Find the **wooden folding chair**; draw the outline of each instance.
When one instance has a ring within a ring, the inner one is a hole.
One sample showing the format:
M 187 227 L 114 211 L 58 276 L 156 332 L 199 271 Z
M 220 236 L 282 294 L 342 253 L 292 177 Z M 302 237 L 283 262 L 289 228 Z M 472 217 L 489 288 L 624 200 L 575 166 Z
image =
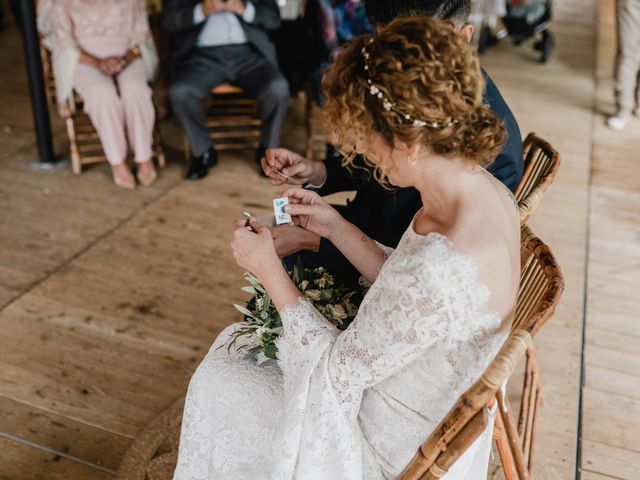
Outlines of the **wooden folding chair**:
M 262 122 L 258 115 L 258 105 L 256 99 L 247 95 L 243 90 L 235 86 L 225 84 L 212 89 L 210 98 L 206 105 L 207 115 L 207 128 L 217 151 L 228 150 L 251 149 L 258 149 Z M 186 160 L 190 158 L 190 147 L 186 136 L 183 136 L 184 148 Z
M 83 165 L 107 161 L 102 146 L 99 136 L 89 117 L 83 109 L 83 98 L 74 90 L 72 97 L 66 101 L 60 112 L 62 117 L 65 121 L 70 147 L 70 152 L 72 171 L 76 174 L 80 174 Z M 40 51 L 42 60 L 46 94 L 51 107 L 58 109 L 54 75 L 52 66 L 51 53 L 40 39 Z M 152 152 L 159 166 L 164 167 L 166 162 L 164 152 L 161 143 L 161 137 L 157 119 L 154 125 Z
M 521 237 L 521 281 L 511 335 L 503 348 L 482 377 L 457 403 L 440 425 L 423 445 L 399 478 L 403 480 L 418 480 L 440 478 L 486 428 L 487 409 L 497 400 L 498 404 L 494 434 L 506 480 L 525 480 L 529 478 L 533 467 L 533 446 L 535 439 L 535 420 L 540 401 L 541 386 L 538 366 L 532 342 L 532 338 L 551 317 L 559 301 L 564 285 L 561 271 L 551 251 L 527 226 L 523 226 Z M 517 427 L 512 419 L 510 406 L 504 388 L 515 367 L 524 356 L 526 363 L 523 390 Z
M 538 207 L 545 191 L 554 180 L 560 165 L 560 157 L 557 151 L 547 142 L 532 132 L 528 135 L 523 143 L 524 161 L 524 172 L 523 177 L 515 193 L 515 197 L 519 207 L 521 224 L 525 224 Z

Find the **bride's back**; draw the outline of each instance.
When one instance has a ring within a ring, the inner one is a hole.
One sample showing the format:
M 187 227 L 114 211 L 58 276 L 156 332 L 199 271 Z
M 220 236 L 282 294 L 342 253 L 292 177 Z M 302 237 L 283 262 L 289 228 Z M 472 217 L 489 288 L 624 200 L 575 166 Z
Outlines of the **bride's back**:
M 472 257 L 476 261 L 478 281 L 486 285 L 490 293 L 487 307 L 491 311 L 499 313 L 506 327 L 510 325 L 515 306 L 519 283 L 520 265 L 520 239 L 519 216 L 517 202 L 510 191 L 485 170 L 477 169 L 470 175 L 468 188 L 462 189 L 460 196 L 461 205 L 456 216 L 452 218 L 445 233 L 457 250 Z

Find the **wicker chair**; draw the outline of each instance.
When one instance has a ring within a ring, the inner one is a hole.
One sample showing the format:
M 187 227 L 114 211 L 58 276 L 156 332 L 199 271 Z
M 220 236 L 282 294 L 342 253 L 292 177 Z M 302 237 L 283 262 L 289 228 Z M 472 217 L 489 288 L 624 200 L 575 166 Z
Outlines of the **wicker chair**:
M 262 123 L 258 115 L 258 105 L 256 99 L 249 96 L 236 86 L 226 84 L 213 88 L 207 107 L 207 126 L 210 136 L 214 142 L 216 150 L 258 149 L 261 127 Z M 190 149 L 187 137 L 183 135 L 185 158 L 190 159 Z
M 527 226 L 523 226 L 521 238 L 521 282 L 511 335 L 498 355 L 478 382 L 460 398 L 448 415 L 422 446 L 398 479 L 405 480 L 423 480 L 440 478 L 473 442 L 487 426 L 487 411 L 497 399 L 499 405 L 494 434 L 506 480 L 518 479 L 523 480 L 530 478 L 533 465 L 533 445 L 535 438 L 535 424 L 537 409 L 540 403 L 540 383 L 538 366 L 533 349 L 532 338 L 552 316 L 563 290 L 564 281 L 557 263 L 549 249 Z M 519 419 L 515 427 L 504 388 L 516 365 L 524 357 L 526 358 L 525 377 Z
M 74 90 L 72 96 L 61 109 L 61 115 L 65 121 L 70 147 L 70 152 L 72 171 L 76 174 L 80 174 L 84 165 L 106 161 L 99 136 L 90 119 L 83 109 L 83 98 Z M 50 105 L 57 108 L 55 83 L 51 60 L 51 53 L 40 39 L 40 51 L 42 60 L 46 94 Z M 152 152 L 159 166 L 164 168 L 166 161 L 161 142 L 160 130 L 157 121 L 154 126 Z
M 537 412 L 542 400 L 540 373 L 534 346 L 530 345 L 526 350 L 523 386 L 521 393 L 519 413 L 516 427 L 512 418 L 509 400 L 504 389 L 498 390 L 497 399 L 500 405 L 499 414 L 496 419 L 496 439 L 506 480 L 518 479 L 523 480 L 530 478 L 534 464 L 533 447 L 535 440 Z M 520 329 L 529 332 L 532 337 L 536 335 L 553 313 L 564 288 L 564 280 L 560 269 L 549 247 L 538 238 L 527 225 L 521 227 L 521 278 L 517 304 L 512 329 L 516 330 Z
M 523 177 L 515 193 L 515 196 L 519 206 L 521 224 L 525 224 L 538 207 L 545 191 L 553 181 L 560 166 L 560 157 L 558 153 L 549 143 L 542 139 L 532 132 L 528 135 L 523 143 L 523 150 L 525 159 Z

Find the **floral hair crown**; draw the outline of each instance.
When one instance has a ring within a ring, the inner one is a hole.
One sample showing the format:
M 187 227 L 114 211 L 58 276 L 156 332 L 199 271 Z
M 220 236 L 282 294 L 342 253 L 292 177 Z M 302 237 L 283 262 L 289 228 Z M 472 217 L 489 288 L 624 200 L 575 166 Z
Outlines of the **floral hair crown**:
M 371 56 L 365 46 L 372 44 L 374 40 L 372 37 L 360 51 L 364 60 L 364 69 L 367 75 L 367 81 L 369 93 L 380 100 L 385 111 L 392 111 L 399 115 L 403 120 L 415 127 L 425 127 L 437 129 L 441 129 L 459 123 L 456 119 L 448 118 L 444 120 L 433 120 L 419 119 L 400 109 L 396 105 L 390 98 L 386 96 L 381 87 L 374 82 L 371 73 L 370 65 L 369 61 Z

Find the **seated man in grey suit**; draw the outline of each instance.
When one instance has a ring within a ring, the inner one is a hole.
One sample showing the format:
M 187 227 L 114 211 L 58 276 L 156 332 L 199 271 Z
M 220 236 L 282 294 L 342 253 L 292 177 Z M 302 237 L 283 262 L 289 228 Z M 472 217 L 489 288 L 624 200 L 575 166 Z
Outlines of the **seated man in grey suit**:
M 203 102 L 213 87 L 227 83 L 240 87 L 258 100 L 262 125 L 260 145 L 256 155 L 258 163 L 267 148 L 279 146 L 281 128 L 286 114 L 289 94 L 287 81 L 278 69 L 275 49 L 266 32 L 280 27 L 279 8 L 274 0 L 164 0 L 163 28 L 171 35 L 173 51 L 173 69 L 169 94 L 174 112 L 186 132 L 192 154 L 192 162 L 187 175 L 187 179 L 199 179 L 206 176 L 210 167 L 217 163 L 217 156 L 207 130 Z

